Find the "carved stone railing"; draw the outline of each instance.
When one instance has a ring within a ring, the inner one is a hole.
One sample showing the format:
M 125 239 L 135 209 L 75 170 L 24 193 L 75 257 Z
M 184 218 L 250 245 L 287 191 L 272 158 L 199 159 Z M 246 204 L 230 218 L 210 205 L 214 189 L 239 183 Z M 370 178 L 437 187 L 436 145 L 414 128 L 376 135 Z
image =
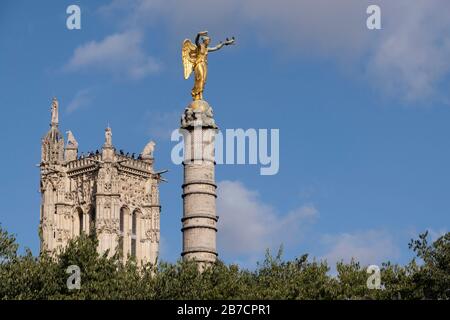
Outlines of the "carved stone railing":
M 151 173 L 153 169 L 152 166 L 151 162 L 148 162 L 144 160 L 139 159 L 135 159 L 131 157 L 128 157 L 124 155 L 116 155 L 117 159 L 117 161 L 121 163 L 121 165 L 129 168 L 134 169 L 141 171 L 148 172 L 146 173 Z
M 97 161 L 101 161 L 101 154 L 95 154 L 97 155 L 93 155 L 82 158 L 68 162 L 66 165 L 67 169 L 70 171 L 89 166 L 95 165 Z
M 132 157 L 119 154 L 115 154 L 115 162 L 120 164 L 120 168 L 126 171 L 137 174 L 143 174 L 147 176 L 152 174 L 153 170 L 152 161 L 140 159 L 136 159 Z M 98 164 L 102 163 L 102 154 L 94 154 L 68 162 L 66 164 L 66 168 L 69 175 L 79 174 L 84 172 L 94 170 Z

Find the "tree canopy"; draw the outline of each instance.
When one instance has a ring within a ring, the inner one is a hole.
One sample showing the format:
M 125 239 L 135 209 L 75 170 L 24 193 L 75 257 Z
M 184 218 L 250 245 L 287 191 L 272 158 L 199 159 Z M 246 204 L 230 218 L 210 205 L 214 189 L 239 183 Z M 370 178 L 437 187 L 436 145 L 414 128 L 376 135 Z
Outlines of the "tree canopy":
M 387 262 L 380 266 L 381 283 L 379 289 L 369 289 L 367 267 L 354 260 L 349 263 L 339 262 L 336 266 L 336 274 L 330 274 L 330 266 L 324 261 L 311 260 L 306 254 L 290 261 L 283 260 L 281 248 L 275 257 L 267 251 L 264 260 L 258 264 L 255 270 L 244 269 L 234 264 L 226 264 L 220 261 L 200 272 L 195 262 L 178 261 L 174 263 L 160 262 L 155 265 L 147 264 L 139 268 L 132 258 L 125 264 L 121 263 L 119 256 L 99 255 L 96 250 L 98 242 L 95 236 L 83 235 L 70 241 L 67 247 L 56 256 L 52 257 L 45 254 L 35 257 L 28 249 L 22 256 L 18 252 L 18 245 L 15 238 L 0 226 L 0 299 L 450 299 L 450 232 L 429 244 L 428 233 L 421 234 L 417 239 L 411 240 L 409 246 L 416 256 L 411 262 L 404 266 Z M 67 283 L 69 275 L 66 271 L 70 265 L 78 266 L 81 273 L 81 284 L 79 289 L 69 289 Z

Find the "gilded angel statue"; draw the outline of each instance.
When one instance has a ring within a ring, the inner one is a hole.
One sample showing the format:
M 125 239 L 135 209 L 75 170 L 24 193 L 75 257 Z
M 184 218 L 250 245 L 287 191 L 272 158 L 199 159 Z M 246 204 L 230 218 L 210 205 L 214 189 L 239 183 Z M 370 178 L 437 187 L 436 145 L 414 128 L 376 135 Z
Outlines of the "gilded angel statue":
M 191 92 L 193 100 L 203 100 L 203 93 L 207 75 L 207 58 L 208 52 L 216 51 L 227 45 L 231 45 L 235 43 L 234 36 L 230 39 L 227 38 L 224 42 L 220 42 L 216 47 L 208 47 L 210 43 L 210 38 L 207 31 L 202 31 L 197 34 L 194 45 L 188 38 L 184 40 L 182 48 L 182 60 L 184 68 L 184 78 L 188 79 L 193 70 L 195 77 L 194 86 Z M 203 42 L 199 42 L 201 38 Z

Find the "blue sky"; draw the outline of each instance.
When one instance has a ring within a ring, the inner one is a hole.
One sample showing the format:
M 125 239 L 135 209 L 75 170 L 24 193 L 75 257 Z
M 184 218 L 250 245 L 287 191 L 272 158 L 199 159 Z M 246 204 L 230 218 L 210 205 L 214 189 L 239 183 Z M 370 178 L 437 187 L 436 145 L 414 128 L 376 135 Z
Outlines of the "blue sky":
M 51 98 L 56 95 L 60 102 L 60 126 L 62 131 L 72 130 L 80 145 L 80 151 L 96 150 L 103 143 L 104 129 L 109 123 L 113 131 L 113 143 L 119 149 L 139 153 L 150 139 L 156 140 L 156 168 L 169 170 L 166 183 L 161 185 L 161 254 L 163 260 L 176 261 L 181 251 L 181 199 L 182 167 L 172 164 L 169 154 L 175 143 L 170 141 L 170 132 L 178 126 L 180 115 L 189 102 L 192 79 L 185 81 L 182 76 L 181 43 L 184 38 L 193 38 L 197 31 L 208 29 L 214 43 L 228 36 L 235 36 L 238 44 L 209 55 L 209 72 L 205 97 L 214 108 L 216 121 L 222 129 L 274 128 L 280 130 L 280 171 L 275 176 L 260 176 L 258 165 L 219 165 L 216 170 L 219 187 L 218 210 L 220 217 L 218 243 L 220 256 L 226 261 L 251 266 L 263 256 L 265 248 L 276 248 L 284 242 L 286 259 L 305 253 L 331 261 L 354 256 L 367 265 L 387 260 L 404 263 L 411 257 L 407 244 L 410 238 L 429 228 L 434 237 L 449 230 L 450 150 L 448 141 L 450 112 L 450 22 L 446 15 L 450 8 L 448 1 L 380 1 L 382 30 L 367 30 L 366 23 L 368 1 L 277 1 L 259 0 L 177 1 L 144 0 L 128 1 L 2 1 L 0 8 L 0 36 L 1 176 L 0 190 L 2 202 L 0 222 L 7 230 L 16 234 L 20 244 L 38 252 L 39 182 L 40 140 L 48 129 Z M 66 7 L 75 3 L 81 7 L 81 30 L 67 30 L 66 25 Z

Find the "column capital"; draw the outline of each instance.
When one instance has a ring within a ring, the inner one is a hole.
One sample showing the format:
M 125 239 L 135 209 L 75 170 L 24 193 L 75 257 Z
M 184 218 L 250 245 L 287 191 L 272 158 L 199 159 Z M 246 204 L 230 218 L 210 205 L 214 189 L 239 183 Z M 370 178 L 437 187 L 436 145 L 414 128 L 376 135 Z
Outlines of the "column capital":
M 218 129 L 218 128 L 213 117 L 213 110 L 211 106 L 206 101 L 202 100 L 195 100 L 190 103 L 185 109 L 182 115 L 181 120 L 181 129 L 188 129 L 198 127 L 209 128 L 214 129 Z

